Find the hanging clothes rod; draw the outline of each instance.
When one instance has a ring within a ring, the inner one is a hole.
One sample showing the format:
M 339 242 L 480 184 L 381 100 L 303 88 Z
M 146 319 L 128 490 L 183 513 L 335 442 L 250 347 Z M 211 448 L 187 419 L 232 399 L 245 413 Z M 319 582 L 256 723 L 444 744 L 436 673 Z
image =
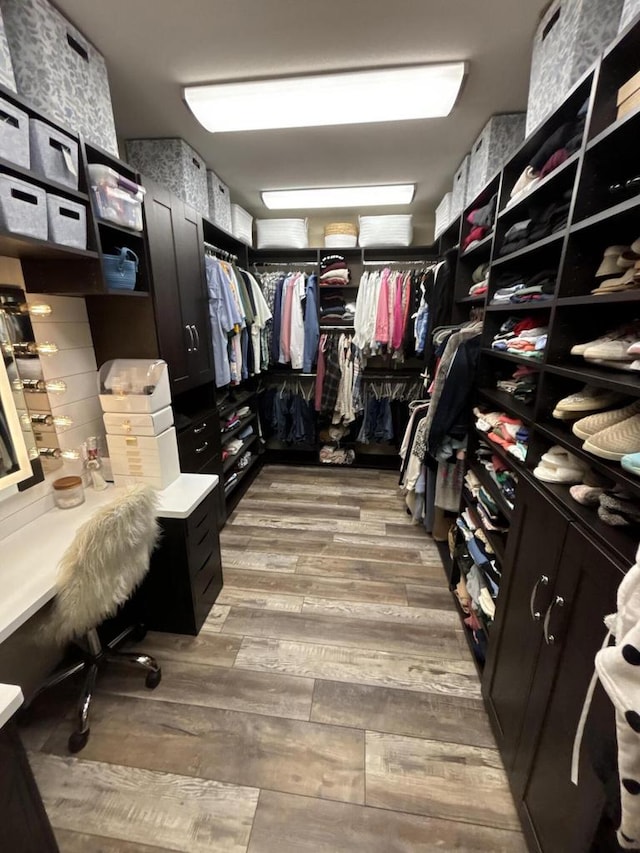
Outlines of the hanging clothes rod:
M 363 262 L 363 266 L 409 266 L 417 268 L 418 267 L 432 267 L 436 265 L 433 261 L 418 260 L 366 260 Z
M 355 327 L 352 325 L 320 325 L 319 328 L 321 334 L 326 331 L 354 331 Z
M 205 254 L 208 254 L 212 256 L 218 256 L 224 260 L 236 262 L 238 261 L 238 256 L 232 253 L 222 249 L 206 241 L 204 241 Z
M 253 267 L 275 267 L 279 268 L 292 267 L 310 267 L 308 266 L 316 267 L 318 266 L 317 262 L 298 262 L 292 261 L 279 263 L 273 262 L 268 262 L 254 262 Z

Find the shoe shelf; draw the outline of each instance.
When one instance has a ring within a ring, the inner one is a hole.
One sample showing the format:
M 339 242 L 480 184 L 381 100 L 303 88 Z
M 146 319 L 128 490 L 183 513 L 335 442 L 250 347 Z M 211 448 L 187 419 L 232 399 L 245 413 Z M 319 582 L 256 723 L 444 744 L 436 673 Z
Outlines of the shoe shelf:
M 640 372 L 615 371 L 604 368 L 590 367 L 586 362 L 582 365 L 576 366 L 571 365 L 547 363 L 544 367 L 545 372 L 575 380 L 579 382 L 635 396 L 640 395 Z
M 499 389 L 480 388 L 478 392 L 481 398 L 495 406 L 499 411 L 503 411 L 520 419 L 529 424 L 533 421 L 534 412 L 532 407 L 518 400 L 512 395 Z
M 613 292 L 609 294 L 595 295 L 593 294 L 581 296 L 567 297 L 561 297 L 554 301 L 558 308 L 567 306 L 592 305 L 636 302 L 640 301 L 640 289 L 617 292 Z
M 640 207 L 640 194 L 607 208 L 584 219 L 578 221 L 571 226 L 570 231 L 571 234 L 596 227 L 602 223 L 607 223 L 616 218 L 628 214 L 637 214 Z
M 534 428 L 539 434 L 545 437 L 554 444 L 560 445 L 564 447 L 576 456 L 586 462 L 593 470 L 619 485 L 632 492 L 640 500 L 640 479 L 625 471 L 618 462 L 604 459 L 593 454 L 583 449 L 583 440 L 573 434 L 569 428 L 565 429 L 546 422 L 536 424 Z
M 501 359 L 512 362 L 516 364 L 530 366 L 538 370 L 542 369 L 542 361 L 515 355 L 504 351 L 494 349 L 490 347 L 482 347 L 481 354 Z
M 504 561 L 505 551 L 505 544 L 504 537 L 499 532 L 490 530 L 484 523 L 477 509 L 476 502 L 466 490 L 463 490 L 463 498 L 470 513 L 471 518 L 475 526 L 483 531 L 487 538 L 496 558 L 501 565 Z
M 511 520 L 514 511 L 508 503 L 500 490 L 498 485 L 483 465 L 476 460 L 470 458 L 468 467 L 476 476 L 484 488 L 491 496 L 507 521 Z

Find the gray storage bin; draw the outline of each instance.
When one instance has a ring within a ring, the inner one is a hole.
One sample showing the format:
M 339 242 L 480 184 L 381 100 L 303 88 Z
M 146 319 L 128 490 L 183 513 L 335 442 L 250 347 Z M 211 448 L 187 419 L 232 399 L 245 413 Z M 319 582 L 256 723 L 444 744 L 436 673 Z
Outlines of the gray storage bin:
M 44 177 L 75 189 L 78 189 L 78 144 L 73 138 L 42 121 L 35 119 L 30 120 L 31 167 L 34 172 Z
M 48 240 L 63 245 L 80 249 L 86 249 L 87 243 L 86 208 L 84 204 L 72 201 L 63 197 L 48 193 L 46 198 L 48 226 Z
M 227 185 L 223 183 L 213 171 L 207 170 L 207 179 L 209 206 L 209 211 L 208 218 L 214 223 L 230 233 L 234 232 L 233 231 L 230 194 Z
M 467 206 L 474 200 L 496 174 L 506 163 L 524 140 L 526 113 L 512 113 L 492 116 L 483 129 L 473 146 L 471 151 L 467 187 Z
M 450 222 L 453 222 L 463 211 L 467 202 L 467 185 L 470 160 L 470 156 L 468 154 L 462 162 L 454 176 L 451 194 L 450 213 Z
M 640 14 L 640 0 L 625 0 L 620 20 L 619 31 L 621 31 L 629 25 L 638 14 Z
M 101 54 L 48 0 L 2 0 L 2 14 L 18 90 L 34 108 L 41 111 L 61 124 L 80 134 L 87 140 L 118 156 L 118 147 L 106 63 Z
M 47 218 L 46 190 L 25 181 L 0 173 L 0 228 L 10 232 L 26 235 L 42 240 L 46 240 L 48 231 Z
M 17 90 L 12 62 L 3 19 L 1 9 L 0 11 L 0 83 L 12 91 L 16 92 Z
M 587 70 L 617 34 L 624 0 L 555 0 L 543 17 L 534 37 L 527 110 L 526 135 L 532 133 L 562 102 L 573 85 Z
M 14 105 L 0 98 L 0 157 L 1 157 L 27 169 L 30 167 L 29 119 L 26 113 Z
M 205 217 L 209 218 L 209 202 L 207 186 L 206 164 L 197 152 L 183 140 L 179 138 L 160 138 L 156 139 L 134 139 L 126 141 L 127 162 L 144 176 L 160 183 Z

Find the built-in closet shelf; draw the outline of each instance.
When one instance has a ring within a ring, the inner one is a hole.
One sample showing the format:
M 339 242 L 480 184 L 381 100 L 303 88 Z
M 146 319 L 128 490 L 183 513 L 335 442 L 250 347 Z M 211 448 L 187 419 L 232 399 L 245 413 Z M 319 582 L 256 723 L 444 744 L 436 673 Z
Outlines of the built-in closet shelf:
M 345 285 L 325 285 L 320 282 L 319 287 L 320 293 L 327 291 L 335 291 L 354 290 L 358 290 L 359 286 L 359 283 L 352 283 Z
M 99 227 L 117 232 L 121 234 L 141 240 L 144 240 L 144 232 L 137 231 L 102 219 L 95 219 Z
M 480 462 L 470 459 L 469 462 L 469 468 L 476 476 L 485 490 L 489 493 L 507 521 L 511 520 L 514 511 L 505 499 L 498 486 L 489 473 Z
M 530 424 L 533 420 L 533 412 L 532 408 L 514 398 L 512 394 L 497 389 L 480 388 L 479 393 L 482 398 L 496 406 L 507 413 L 521 419 Z
M 149 291 L 139 290 L 131 290 L 111 289 L 107 289 L 104 295 L 115 296 L 123 296 L 127 298 L 134 297 L 149 297 L 150 295 Z M 95 294 L 99 296 L 103 294 L 101 294 Z
M 571 234 L 590 228 L 625 214 L 637 212 L 640 207 L 640 194 L 639 194 L 584 219 L 577 222 L 571 226 L 570 231 Z
M 520 259 L 560 242 L 565 238 L 566 228 L 563 228 L 556 232 L 517 251 L 505 256 L 499 257 L 490 264 L 493 267 L 501 266 Z
M 489 234 L 465 251 L 460 256 L 461 260 L 483 255 L 489 254 L 490 252 L 494 234 L 493 230 Z
M 486 311 L 491 312 L 525 312 L 533 310 L 540 310 L 552 307 L 555 303 L 555 299 L 536 301 L 524 303 L 505 303 L 493 304 L 489 303 L 486 307 Z
M 573 154 L 563 163 L 542 179 L 536 185 L 530 192 L 526 194 L 511 206 L 503 208 L 498 215 L 498 219 L 509 219 L 514 212 L 521 213 L 523 208 L 529 200 L 535 199 L 539 192 L 547 188 L 563 175 L 569 172 L 570 169 L 576 166 L 581 154 L 580 149 Z
M 609 140 L 612 136 L 629 129 L 627 125 L 631 125 L 634 121 L 640 117 L 640 109 L 636 109 L 619 120 L 615 121 L 588 142 L 586 149 L 587 152 L 591 151 Z M 633 129 L 635 133 L 636 128 Z
M 223 447 L 241 431 L 256 420 L 257 416 L 255 413 L 245 418 L 241 419 L 239 423 L 227 431 L 221 430 L 221 438 Z
M 224 399 L 217 408 L 217 413 L 221 421 L 225 418 L 226 415 L 235 409 L 243 407 L 251 398 L 255 396 L 254 392 L 244 391 L 239 393 L 232 399 Z M 223 436 L 229 434 L 222 431 Z
M 562 297 L 554 301 L 558 308 L 565 307 L 587 305 L 593 305 L 634 302 L 640 301 L 640 287 L 639 289 L 600 295 L 588 295 L 569 297 Z M 594 280 L 594 284 L 599 283 Z
M 519 475 L 529 477 L 530 475 L 526 468 L 524 463 L 508 452 L 500 445 L 492 441 L 488 436 L 488 434 L 483 432 L 476 427 L 475 431 L 480 441 L 491 449 L 497 455 L 514 471 Z
M 505 544 L 499 533 L 491 530 L 484 525 L 481 517 L 477 509 L 476 504 L 471 495 L 465 489 L 463 492 L 463 497 L 475 526 L 483 531 L 486 536 L 498 562 L 502 564 L 504 560 L 505 552 Z
M 468 296 L 454 300 L 456 304 L 464 304 L 479 305 L 484 304 L 485 300 L 485 296 L 483 295 L 481 296 Z
M 578 520 L 587 532 L 598 540 L 605 547 L 616 555 L 624 564 L 629 565 L 634 563 L 638 546 L 637 537 L 630 533 L 625 533 L 623 528 L 614 527 L 603 522 L 597 514 L 597 507 L 587 507 L 577 502 L 571 497 L 568 485 L 545 483 L 540 481 L 536 481 L 541 489 L 548 492 L 568 513 Z
M 246 477 L 249 472 L 250 472 L 257 462 L 259 457 L 254 454 L 246 467 L 237 472 L 239 476 L 229 485 L 225 484 L 224 489 L 225 497 L 227 498 L 235 492 L 238 486 Z
M 563 429 L 548 423 L 538 423 L 535 428 L 538 433 L 546 438 L 553 444 L 559 444 L 586 462 L 595 470 L 612 481 L 620 484 L 634 492 L 635 496 L 640 498 L 640 479 L 624 470 L 618 462 L 606 460 L 594 455 L 583 449 L 583 440 L 573 434 L 569 428 Z
M 25 180 L 43 188 L 48 192 L 59 195 L 63 195 L 78 201 L 88 202 L 89 198 L 88 194 L 72 188 L 64 184 L 51 180 L 0 157 L 0 173 L 10 174 Z
M 0 231 L 0 256 L 24 259 L 59 260 L 64 261 L 85 259 L 90 260 L 96 260 L 100 257 L 97 252 L 89 250 L 83 250 L 37 239 L 24 235 Z
M 482 354 L 508 361 L 521 365 L 526 365 L 538 370 L 542 370 L 542 362 L 534 359 L 515 355 L 488 347 L 485 347 L 481 349 Z
M 245 441 L 239 451 L 225 460 L 223 464 L 223 471 L 226 473 L 235 466 L 242 457 L 252 446 L 258 439 L 258 435 L 253 434 Z
M 598 387 L 605 388 L 630 395 L 640 395 L 640 372 L 616 372 L 589 366 L 584 362 L 580 366 L 545 364 L 545 372 L 572 379 L 579 383 L 594 385 Z

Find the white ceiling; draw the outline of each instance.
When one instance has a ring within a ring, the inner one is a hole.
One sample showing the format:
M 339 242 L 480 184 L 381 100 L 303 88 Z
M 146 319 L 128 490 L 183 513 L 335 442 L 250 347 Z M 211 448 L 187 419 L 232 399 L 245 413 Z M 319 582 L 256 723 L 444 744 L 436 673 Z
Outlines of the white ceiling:
M 206 161 L 231 188 L 233 198 L 258 215 L 305 215 L 307 211 L 267 214 L 259 198 L 260 189 L 417 182 L 417 194 L 410 211 L 425 235 L 432 226 L 434 208 L 450 186 L 452 174 L 491 114 L 525 109 L 532 34 L 547 0 L 387 0 L 106 0 L 56 0 L 58 6 L 105 55 L 109 70 L 117 129 L 120 137 L 182 136 L 199 151 Z M 448 118 L 381 124 L 209 135 L 195 120 L 182 101 L 181 88 L 185 84 L 335 70 L 463 59 L 469 63 L 468 77 L 456 107 Z M 357 211 L 322 212 L 324 218 L 346 218 Z

